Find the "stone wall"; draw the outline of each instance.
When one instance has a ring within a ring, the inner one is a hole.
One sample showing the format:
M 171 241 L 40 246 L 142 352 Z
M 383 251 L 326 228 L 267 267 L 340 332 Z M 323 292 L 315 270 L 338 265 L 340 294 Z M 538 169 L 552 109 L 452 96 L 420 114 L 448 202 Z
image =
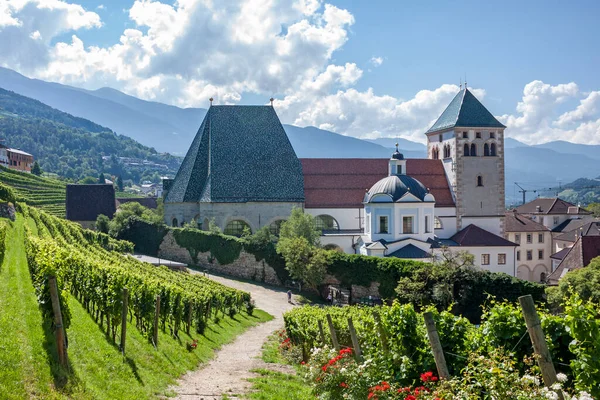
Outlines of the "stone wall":
M 182 247 L 177 244 L 172 231 L 169 231 L 163 240 L 159 248 L 158 255 L 161 258 L 183 263 L 213 272 L 274 285 L 282 286 L 283 284 L 279 279 L 274 269 L 264 261 L 256 261 L 255 256 L 242 250 L 239 257 L 233 263 L 224 265 L 219 264 L 217 260 L 211 258 L 210 252 L 198 253 L 197 258 L 197 263 L 195 264 L 188 250 Z
M 12 203 L 4 202 L 0 201 L 0 217 L 10 219 L 11 221 L 15 221 L 16 211 L 14 206 Z

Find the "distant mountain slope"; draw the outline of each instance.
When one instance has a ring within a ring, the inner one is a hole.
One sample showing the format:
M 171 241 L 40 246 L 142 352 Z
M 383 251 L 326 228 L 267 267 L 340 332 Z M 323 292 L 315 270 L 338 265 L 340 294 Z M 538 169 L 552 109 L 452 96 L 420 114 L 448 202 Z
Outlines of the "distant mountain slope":
M 559 153 L 574 154 L 581 154 L 588 157 L 593 159 L 600 160 L 600 145 L 590 145 L 578 144 L 565 141 L 554 141 L 534 146 L 532 146 L 537 148 L 548 149 L 555 151 Z
M 372 142 L 391 149 L 395 148 L 395 143 L 399 143 L 399 148 L 401 152 L 408 151 L 421 152 L 423 157 L 425 157 L 427 149 L 425 144 L 415 142 L 402 138 L 379 138 L 377 139 L 366 139 L 366 141 Z
M 102 172 L 119 175 L 124 179 L 132 179 L 137 182 L 144 177 L 158 179 L 158 175 L 175 175 L 181 160 L 168 154 L 159 154 L 153 149 L 144 146 L 125 136 L 117 135 L 109 129 L 50 107 L 36 100 L 0 88 L 0 135 L 8 146 L 22 149 L 34 155 L 44 171 L 53 172 L 70 179 L 79 179 L 85 176 L 97 176 Z M 136 161 L 127 162 L 120 158 L 125 158 Z

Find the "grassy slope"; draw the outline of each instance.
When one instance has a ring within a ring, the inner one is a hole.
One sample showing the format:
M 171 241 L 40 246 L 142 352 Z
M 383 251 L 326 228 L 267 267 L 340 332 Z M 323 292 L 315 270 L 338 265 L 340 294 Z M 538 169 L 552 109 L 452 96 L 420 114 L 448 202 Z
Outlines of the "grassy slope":
M 204 336 L 194 335 L 198 340 L 198 348 L 192 352 L 186 351 L 186 343 L 192 339 L 183 333 L 179 341 L 161 332 L 159 336 L 159 345 L 157 350 L 131 325 L 128 330 L 126 358 L 122 356 L 80 304 L 72 296 L 68 302 L 72 313 L 72 321 L 68 332 L 71 373 L 67 374 L 58 368 L 55 362 L 53 336 L 48 327 L 44 327 L 26 262 L 23 241 L 23 225 L 34 226 L 19 215 L 13 229 L 8 232 L 8 249 L 0 276 L 0 398 L 18 399 L 29 398 L 58 399 L 64 398 L 87 399 L 138 399 L 153 398 L 166 393 L 167 388 L 183 373 L 210 359 L 221 345 L 231 341 L 248 327 L 273 318 L 257 309 L 252 317 L 237 315 L 235 321 L 225 316 L 218 325 L 210 324 Z
M 300 376 L 296 375 L 287 374 L 266 369 L 258 369 L 253 371 L 260 376 L 248 380 L 253 384 L 251 393 L 248 394 L 248 398 L 254 400 L 287 400 L 291 399 L 298 400 L 308 400 L 316 398 L 311 393 L 310 387 L 304 382 Z M 279 342 L 277 336 L 273 334 L 263 346 L 262 360 L 268 363 L 286 364 L 286 360 L 282 356 L 279 350 Z

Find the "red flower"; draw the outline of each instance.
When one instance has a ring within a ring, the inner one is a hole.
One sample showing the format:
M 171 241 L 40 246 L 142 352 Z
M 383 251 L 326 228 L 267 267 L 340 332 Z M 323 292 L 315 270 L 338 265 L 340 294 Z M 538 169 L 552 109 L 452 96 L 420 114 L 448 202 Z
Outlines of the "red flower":
M 349 385 L 344 382 L 342 382 L 338 385 L 343 388 L 347 388 L 348 386 Z
M 439 379 L 433 375 L 433 372 L 429 371 L 429 372 L 422 373 L 420 377 L 423 382 L 436 381 Z
M 407 395 L 409 396 L 406 396 L 404 400 L 416 400 L 416 397 L 412 395 Z

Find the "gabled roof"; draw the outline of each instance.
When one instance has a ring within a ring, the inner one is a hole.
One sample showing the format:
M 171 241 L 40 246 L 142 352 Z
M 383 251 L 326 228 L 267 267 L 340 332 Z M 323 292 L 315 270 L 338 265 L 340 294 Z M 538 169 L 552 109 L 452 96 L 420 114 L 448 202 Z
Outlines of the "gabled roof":
M 362 204 L 366 191 L 381 179 L 388 176 L 388 167 L 389 159 L 301 159 L 304 178 L 305 208 L 363 208 Z M 441 160 L 421 159 L 407 159 L 406 164 L 406 174 L 421 182 L 435 198 L 437 207 L 451 207 L 455 206 Z
M 517 212 L 521 214 L 543 214 L 582 215 L 588 215 L 592 213 L 580 207 L 559 198 L 537 198 L 537 199 L 522 205 L 516 208 Z
M 530 232 L 549 231 L 549 228 L 543 225 L 515 212 L 506 212 L 505 215 L 505 232 Z
M 571 218 L 566 220 L 554 228 L 553 227 L 552 232 L 560 233 L 561 232 L 568 232 L 578 228 L 591 221 L 588 219 L 578 219 Z
M 579 237 L 572 247 L 566 249 L 569 251 L 564 255 L 562 260 L 554 272 L 549 275 L 547 281 L 551 284 L 556 284 L 567 272 L 585 267 L 590 263 L 593 258 L 600 256 L 600 235 L 589 235 L 587 236 Z
M 456 127 L 471 127 L 494 128 L 505 128 L 505 126 L 497 120 L 469 90 L 465 88 L 458 93 L 450 103 L 434 124 L 426 133 L 430 133 Z
M 273 107 L 269 106 L 211 106 L 206 115 L 178 172 L 166 197 L 166 202 L 174 203 L 183 202 L 245 202 L 254 201 L 277 202 L 304 202 L 303 179 L 301 165 Z
M 570 249 L 569 247 L 566 247 L 561 250 L 551 255 L 550 258 L 560 260 L 564 259 L 565 256 L 569 253 Z
M 584 237 L 593 236 L 600 237 L 600 222 L 596 221 L 592 221 L 582 225 L 578 228 L 562 234 L 555 237 L 555 240 L 574 242 L 578 239 L 577 238 L 582 236 Z
M 518 246 L 514 243 L 470 223 L 470 225 L 453 235 L 450 239 L 462 246 L 476 247 L 479 246 L 489 247 L 508 246 Z
M 113 185 L 109 184 L 89 184 L 85 185 L 73 184 L 69 184 L 66 188 L 66 219 L 73 221 L 95 221 L 100 214 L 105 215 L 110 218 L 112 218 L 116 210 L 115 190 Z
M 392 253 L 387 255 L 387 257 L 394 257 L 408 259 L 417 259 L 430 258 L 431 254 L 423 250 L 412 244 L 409 244 Z

